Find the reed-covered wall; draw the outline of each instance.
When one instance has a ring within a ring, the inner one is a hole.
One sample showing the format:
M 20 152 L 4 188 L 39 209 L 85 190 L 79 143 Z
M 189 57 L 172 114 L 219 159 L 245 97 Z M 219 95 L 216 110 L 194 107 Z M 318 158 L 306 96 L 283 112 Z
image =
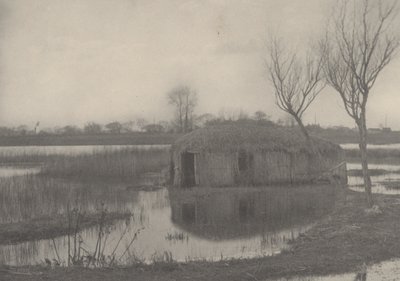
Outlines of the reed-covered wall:
M 195 153 L 195 170 L 196 184 L 200 186 L 224 186 L 247 185 L 279 184 L 312 182 L 333 167 L 339 164 L 344 159 L 338 155 L 329 155 L 313 156 L 304 152 L 290 153 L 282 151 L 246 151 L 253 156 L 253 164 L 245 174 L 239 170 L 238 163 L 238 152 L 226 153 L 219 152 Z M 174 164 L 175 168 L 174 183 L 175 186 L 181 186 L 182 172 L 180 153 L 174 155 Z

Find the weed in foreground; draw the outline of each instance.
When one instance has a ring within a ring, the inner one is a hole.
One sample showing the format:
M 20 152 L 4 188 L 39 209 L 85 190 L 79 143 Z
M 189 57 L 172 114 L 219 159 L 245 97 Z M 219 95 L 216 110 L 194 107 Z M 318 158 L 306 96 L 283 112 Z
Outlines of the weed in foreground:
M 85 214 L 78 208 L 70 209 L 69 206 L 67 210 L 68 222 L 67 249 L 67 256 L 65 260 L 60 256 L 54 239 L 52 240 L 56 258 L 52 262 L 46 258 L 45 261 L 47 265 L 56 266 L 62 265 L 68 267 L 77 266 L 93 268 L 97 268 L 112 267 L 121 263 L 127 258 L 131 248 L 143 228 L 137 229 L 133 234 L 129 240 L 129 242 L 122 251 L 122 254 L 116 255 L 121 245 L 121 241 L 128 235 L 129 223 L 127 219 L 126 226 L 114 246 L 110 245 L 110 241 L 109 239 L 111 231 L 110 226 L 107 222 L 108 211 L 102 203 L 99 209 L 100 215 L 97 224 L 97 239 L 93 250 L 89 250 L 80 232 L 80 224 Z M 108 253 L 105 252 L 109 247 L 113 250 Z

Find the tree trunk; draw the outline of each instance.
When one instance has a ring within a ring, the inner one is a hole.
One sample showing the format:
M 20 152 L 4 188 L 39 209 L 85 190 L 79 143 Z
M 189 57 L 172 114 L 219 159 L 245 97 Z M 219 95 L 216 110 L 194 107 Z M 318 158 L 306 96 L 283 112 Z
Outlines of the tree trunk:
M 183 131 L 183 119 L 181 109 L 179 112 L 179 132 L 182 133 Z
M 294 116 L 294 118 L 299 126 L 301 131 L 305 137 L 309 148 L 311 152 L 307 157 L 308 157 L 308 165 L 307 170 L 310 178 L 313 179 L 314 177 L 318 177 L 322 175 L 323 170 L 322 169 L 323 165 L 319 165 L 324 162 L 323 161 L 322 156 L 320 152 L 316 146 L 314 144 L 310 136 L 301 119 L 300 117 Z
M 359 131 L 359 144 L 361 159 L 362 170 L 365 190 L 367 205 L 368 207 L 372 207 L 373 203 L 371 188 L 371 181 L 368 168 L 368 164 L 367 141 L 367 133 L 366 118 L 365 109 L 362 109 L 360 120 L 357 123 Z
M 188 131 L 188 117 L 189 101 L 189 95 L 186 95 L 186 99 L 184 105 L 184 122 L 183 120 L 184 124 L 183 127 L 184 133 L 187 133 Z
M 185 112 L 184 127 L 184 133 L 187 133 L 188 131 L 188 113 L 187 108 Z
M 305 137 L 306 139 L 310 144 L 312 147 L 311 140 L 309 134 L 302 121 L 298 116 L 294 115 L 293 114 L 294 119 L 295 119 L 299 126 L 301 131 Z

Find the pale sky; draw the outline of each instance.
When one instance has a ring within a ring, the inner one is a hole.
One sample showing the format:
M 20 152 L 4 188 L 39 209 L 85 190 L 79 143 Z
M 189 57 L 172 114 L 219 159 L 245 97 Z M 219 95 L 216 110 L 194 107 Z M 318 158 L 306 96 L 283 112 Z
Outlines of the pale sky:
M 240 110 L 251 112 L 262 110 L 276 119 L 282 115 L 274 103 L 273 91 L 269 84 L 264 64 L 268 35 L 271 31 L 278 32 L 296 46 L 300 46 L 310 38 L 317 37 L 336 0 L 88 0 L 0 0 L 0 126 L 13 126 L 24 124 L 31 126 L 39 120 L 43 126 L 81 125 L 89 121 L 104 123 L 112 121 L 129 121 L 141 116 L 153 121 L 172 118 L 172 108 L 167 104 L 166 93 L 177 84 L 186 83 L 198 92 L 198 114 L 208 112 L 216 114 L 222 109 L 229 111 Z M 369 102 L 369 127 L 376 127 L 387 118 L 389 126 L 400 130 L 400 93 L 400 57 L 389 65 L 381 75 L 371 94 Z M 342 125 L 353 126 L 352 120 L 347 117 L 336 93 L 327 89 L 305 115 L 306 123 L 314 121 L 315 115 L 320 125 Z

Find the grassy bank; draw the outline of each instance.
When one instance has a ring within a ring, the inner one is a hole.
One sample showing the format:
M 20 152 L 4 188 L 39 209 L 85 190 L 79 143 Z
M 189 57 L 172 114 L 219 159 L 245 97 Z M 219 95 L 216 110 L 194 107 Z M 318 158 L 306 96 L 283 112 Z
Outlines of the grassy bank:
M 98 225 L 100 220 L 103 219 L 103 223 L 110 224 L 115 221 L 128 218 L 132 215 L 129 213 L 124 213 L 113 212 L 105 214 L 104 219 L 100 213 L 94 214 L 82 215 L 77 229 L 74 227 L 69 227 L 68 222 L 68 218 L 66 215 L 62 216 L 44 217 L 22 222 L 0 224 L 0 245 L 13 244 L 28 241 L 47 239 L 69 234 L 73 234 L 75 231 L 79 231 L 86 228 Z
M 3 280 L 72 280 L 76 281 L 85 280 L 113 280 L 117 281 L 134 280 L 261 280 L 298 275 L 323 275 L 356 271 L 359 266 L 365 262 L 369 264 L 386 260 L 395 257 L 400 257 L 400 225 L 396 223 L 400 212 L 400 196 L 376 195 L 375 199 L 377 204 L 382 208 L 384 214 L 371 214 L 365 211 L 364 194 L 345 190 L 342 195 L 340 203 L 332 214 L 319 222 L 311 229 L 293 242 L 290 250 L 275 256 L 245 260 L 231 260 L 212 263 L 208 262 L 193 262 L 182 264 L 172 262 L 147 265 L 138 264 L 131 267 L 93 270 L 80 268 L 59 268 L 53 269 L 40 267 L 4 268 L 0 270 Z
M 134 132 L 136 133 L 118 134 L 108 134 L 86 135 L 37 135 L 15 136 L 0 136 L 0 146 L 52 146 L 57 145 L 57 146 L 80 145 L 140 145 L 163 144 L 172 144 L 179 135 L 180 134 L 158 133 L 152 133 Z

